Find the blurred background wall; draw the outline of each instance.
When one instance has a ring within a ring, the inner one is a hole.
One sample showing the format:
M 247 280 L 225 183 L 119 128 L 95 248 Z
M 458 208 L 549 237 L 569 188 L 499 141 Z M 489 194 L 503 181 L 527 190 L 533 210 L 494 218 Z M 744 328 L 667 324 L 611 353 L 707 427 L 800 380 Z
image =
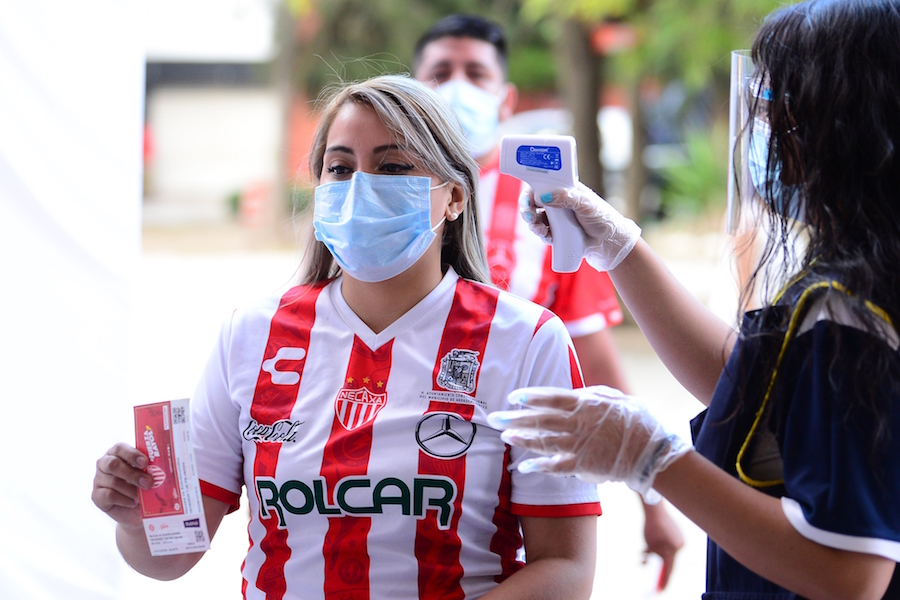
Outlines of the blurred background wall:
M 94 507 L 90 499 L 95 460 L 133 427 L 128 399 L 131 343 L 130 329 L 134 276 L 140 252 L 141 167 L 144 55 L 139 0 L 87 0 L 71 2 L 3 0 L 0 4 L 0 302 L 0 396 L 4 412 L 0 444 L 0 597 L 7 599 L 117 599 L 123 564 L 113 543 L 112 521 Z

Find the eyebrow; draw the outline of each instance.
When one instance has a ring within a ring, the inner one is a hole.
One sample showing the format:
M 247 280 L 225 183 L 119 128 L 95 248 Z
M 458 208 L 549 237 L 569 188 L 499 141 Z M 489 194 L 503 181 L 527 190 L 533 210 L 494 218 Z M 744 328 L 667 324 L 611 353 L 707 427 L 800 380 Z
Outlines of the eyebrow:
M 373 149 L 373 154 L 381 154 L 392 150 L 405 151 L 404 148 L 396 144 L 384 144 Z M 342 153 L 352 155 L 356 154 L 350 147 L 338 145 L 325 148 L 325 153 L 334 152 Z

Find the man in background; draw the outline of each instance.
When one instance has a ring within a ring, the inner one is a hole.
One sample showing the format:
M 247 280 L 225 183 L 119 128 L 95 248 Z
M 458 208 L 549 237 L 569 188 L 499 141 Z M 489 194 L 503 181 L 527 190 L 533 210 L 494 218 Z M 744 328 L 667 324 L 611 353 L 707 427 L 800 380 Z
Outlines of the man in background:
M 517 179 L 499 172 L 498 124 L 513 115 L 518 99 L 516 86 L 507 81 L 507 48 L 504 34 L 499 25 L 475 15 L 451 15 L 437 22 L 416 42 L 411 73 L 415 78 L 431 86 L 452 104 L 481 170 L 478 194 L 492 280 L 497 286 L 545 306 L 565 321 L 580 360 L 586 385 L 607 385 L 628 392 L 619 357 L 609 328 L 622 322 L 622 312 L 607 274 L 597 272 L 585 264 L 575 273 L 556 273 L 551 268 L 551 251 L 518 216 L 518 200 L 524 184 Z M 656 553 L 664 560 L 658 588 L 663 589 L 673 568 L 675 555 L 683 544 L 682 534 L 662 504 L 644 505 L 645 519 L 644 534 L 648 552 Z

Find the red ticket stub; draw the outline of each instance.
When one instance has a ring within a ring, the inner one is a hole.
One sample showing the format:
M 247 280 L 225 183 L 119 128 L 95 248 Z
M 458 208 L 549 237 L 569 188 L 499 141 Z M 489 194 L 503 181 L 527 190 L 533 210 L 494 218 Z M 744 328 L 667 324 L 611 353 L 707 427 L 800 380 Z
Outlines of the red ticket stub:
M 209 541 L 190 435 L 188 400 L 174 400 L 134 407 L 136 448 L 143 452 L 149 459 L 147 470 L 153 481 L 149 489 L 139 491 L 144 527 L 152 555 L 159 555 L 201 551 L 209 548 Z
M 144 518 L 168 515 L 180 515 L 185 513 L 179 484 L 171 422 L 171 405 L 169 401 L 153 404 L 135 407 L 136 447 L 147 455 L 149 461 L 147 472 L 154 480 L 149 490 L 139 490 L 142 512 Z

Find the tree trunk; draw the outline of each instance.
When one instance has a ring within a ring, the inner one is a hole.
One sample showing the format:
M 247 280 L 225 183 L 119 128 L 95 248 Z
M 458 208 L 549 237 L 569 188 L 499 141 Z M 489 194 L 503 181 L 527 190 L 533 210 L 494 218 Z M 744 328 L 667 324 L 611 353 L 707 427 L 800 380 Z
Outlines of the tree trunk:
M 272 220 L 270 224 L 278 236 L 292 240 L 293 234 L 291 203 L 292 192 L 289 173 L 291 169 L 289 148 L 290 137 L 291 112 L 294 95 L 294 86 L 293 75 L 297 50 L 294 32 L 295 22 L 285 3 L 279 3 L 276 13 L 276 33 L 279 52 L 273 71 L 273 84 L 278 91 L 282 111 L 281 118 L 281 143 L 279 163 L 272 198 L 274 204 L 271 208 L 270 215 Z
M 625 197 L 625 212 L 626 216 L 637 222 L 641 216 L 641 197 L 648 180 L 648 174 L 646 166 L 643 160 L 643 152 L 646 145 L 644 115 L 640 98 L 641 77 L 637 77 L 632 85 L 629 96 L 630 100 L 630 112 L 632 119 L 632 156 L 631 161 L 627 168 L 624 193 Z
M 564 103 L 573 114 L 573 134 L 576 140 L 579 176 L 580 180 L 599 194 L 604 194 L 604 184 L 603 171 L 600 161 L 600 134 L 597 121 L 598 103 L 598 94 L 601 84 L 598 56 L 592 50 L 589 28 L 575 19 L 567 19 L 563 24 L 562 36 L 559 41 L 557 53 L 561 87 Z

